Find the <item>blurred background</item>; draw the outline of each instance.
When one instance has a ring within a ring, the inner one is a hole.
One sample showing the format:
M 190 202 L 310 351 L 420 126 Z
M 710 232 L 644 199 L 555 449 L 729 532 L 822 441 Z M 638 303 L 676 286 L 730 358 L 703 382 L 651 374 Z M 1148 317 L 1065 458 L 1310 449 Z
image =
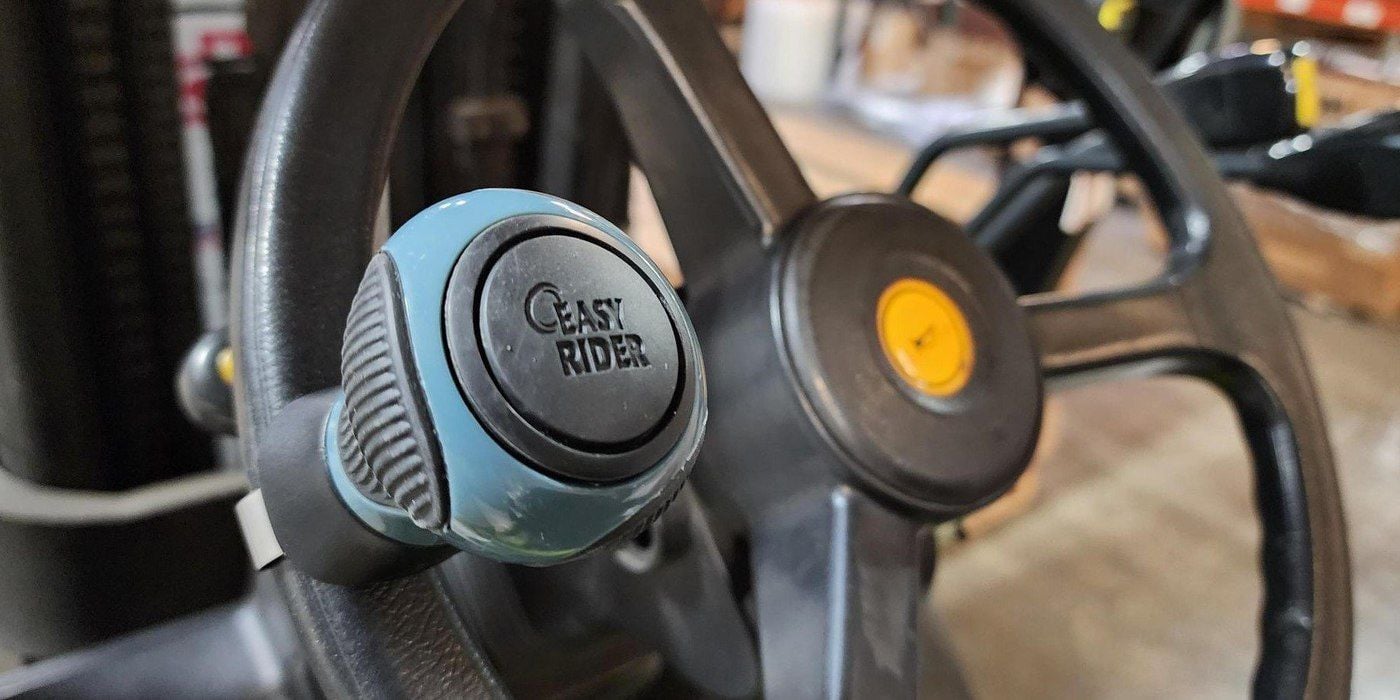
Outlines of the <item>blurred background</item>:
M 0 351 L 0 669 L 42 660 L 237 599 L 250 581 L 230 505 L 247 488 L 233 449 L 227 337 L 229 239 L 244 155 L 267 78 L 305 3 L 299 0 L 0 0 Z M 1392 543 L 1400 521 L 1400 167 L 1400 0 L 1080 0 L 1138 55 L 1202 134 L 1289 300 L 1324 402 L 1349 521 L 1356 608 L 1355 695 L 1395 698 L 1400 682 L 1400 554 Z M 948 639 L 979 697 L 1226 697 L 1248 688 L 1257 647 L 1258 533 L 1245 446 L 1228 402 L 1201 382 L 1157 379 L 1098 385 L 1054 396 L 1036 462 L 1012 493 L 982 511 L 939 527 L 940 556 L 927 625 Z M 818 194 L 898 190 L 953 220 L 968 223 L 1024 165 L 1083 131 L 1073 95 L 977 6 L 951 0 L 707 0 L 746 76 Z M 680 287 L 685 284 L 643 177 L 633 167 L 617 121 L 575 45 L 556 31 L 549 2 L 468 0 L 429 59 L 400 133 L 383 207 L 383 233 L 443 196 L 486 186 L 527 187 L 566 196 L 626 226 Z M 1133 176 L 1108 169 L 1068 169 L 998 259 L 1022 293 L 1117 288 L 1148 280 L 1163 268 L 1164 232 Z
M 932 607 L 963 664 L 975 695 L 989 697 L 1232 697 L 1248 684 L 1254 662 L 1260 589 L 1251 475 L 1242 437 L 1227 402 L 1206 385 L 1186 380 L 1153 379 L 1092 386 L 1054 396 L 1037 461 L 1012 495 L 959 523 L 944 526 Z M 894 189 L 902 183 L 918 202 L 965 223 L 989 200 L 1011 163 L 1033 155 L 1046 138 L 1018 140 L 947 151 L 911 189 L 907 173 L 914 154 L 932 142 L 1003 120 L 1015 110 L 1058 104 L 1055 82 L 1044 80 L 995 18 L 960 2 L 751 0 L 715 3 L 716 11 L 730 23 L 745 73 L 819 193 Z M 1230 177 L 1230 189 L 1289 299 L 1327 412 L 1350 528 L 1356 611 L 1355 696 L 1396 697 L 1400 679 L 1400 554 L 1392 543 L 1400 517 L 1393 505 L 1400 494 L 1400 230 L 1394 185 L 1373 188 L 1389 206 L 1355 206 L 1335 197 L 1247 177 Z M 1275 135 L 1258 114 L 1230 150 L 1274 147 L 1275 138 L 1301 139 L 1400 107 L 1400 3 L 1379 1 L 1112 2 L 1093 2 L 1103 27 L 1121 36 L 1153 70 L 1166 73 L 1246 54 L 1288 53 L 1298 123 Z M 1111 289 L 1144 281 L 1162 270 L 1162 232 L 1131 176 L 1082 173 L 1067 177 L 1064 195 L 1040 224 L 1054 243 L 1002 259 L 1024 291 Z M 1351 170 L 1355 154 L 1316 167 L 1341 191 L 1368 188 Z M 1015 277 L 1018 263 L 1048 254 L 1064 259 L 1054 279 Z

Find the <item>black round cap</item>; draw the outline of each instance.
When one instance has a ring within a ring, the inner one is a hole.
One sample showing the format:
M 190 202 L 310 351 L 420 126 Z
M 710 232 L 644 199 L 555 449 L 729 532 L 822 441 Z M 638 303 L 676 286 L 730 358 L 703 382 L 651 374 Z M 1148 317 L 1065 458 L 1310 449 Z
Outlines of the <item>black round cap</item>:
M 1028 464 L 1039 435 L 1043 388 L 1038 359 L 1014 291 L 992 260 L 959 226 L 905 199 L 878 195 L 850 195 L 830 200 L 807 214 L 788 240 L 780 291 L 787 348 L 794 372 L 814 414 L 846 456 L 855 476 L 876 494 L 911 511 L 934 518 L 955 517 L 987 502 L 1009 489 Z M 877 325 L 880 298 L 896 281 L 923 281 L 947 295 L 967 321 L 976 355 L 967 384 L 948 397 L 923 393 L 900 376 L 881 347 Z
M 544 214 L 529 214 L 503 220 L 483 231 L 467 246 L 449 278 L 444 310 L 446 338 L 452 370 L 473 413 L 494 438 L 526 464 L 552 476 L 586 482 L 612 482 L 637 476 L 659 463 L 678 444 L 695 410 L 695 397 L 702 383 L 697 349 L 682 305 L 659 271 L 637 249 L 618 237 L 579 220 Z
M 680 378 L 677 336 L 667 311 L 651 286 L 634 267 L 610 249 L 578 236 L 558 234 L 534 237 L 508 248 L 488 270 L 479 301 L 478 330 L 487 365 L 510 405 L 537 428 L 563 442 L 585 448 L 614 448 L 645 437 L 667 416 Z

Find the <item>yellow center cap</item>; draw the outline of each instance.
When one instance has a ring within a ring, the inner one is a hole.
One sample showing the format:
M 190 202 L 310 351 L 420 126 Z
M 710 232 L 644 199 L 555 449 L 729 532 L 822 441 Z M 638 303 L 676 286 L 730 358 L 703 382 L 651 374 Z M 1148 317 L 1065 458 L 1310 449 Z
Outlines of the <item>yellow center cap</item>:
M 881 295 L 877 309 L 877 330 L 882 348 L 889 362 L 903 380 L 921 392 L 938 397 L 952 396 L 963 388 L 971 376 L 976 355 L 971 331 L 964 315 L 955 302 L 939 288 L 925 281 L 912 278 L 903 278 L 892 283 Z

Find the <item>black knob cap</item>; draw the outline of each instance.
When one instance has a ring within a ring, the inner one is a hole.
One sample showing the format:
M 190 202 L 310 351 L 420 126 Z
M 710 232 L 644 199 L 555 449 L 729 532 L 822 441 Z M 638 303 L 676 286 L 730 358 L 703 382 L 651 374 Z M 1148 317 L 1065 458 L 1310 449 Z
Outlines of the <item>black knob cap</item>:
M 646 280 L 616 252 L 588 239 L 558 233 L 531 238 L 507 249 L 489 269 L 479 301 L 479 337 L 490 372 L 512 407 L 539 430 L 581 450 L 618 450 L 649 436 L 667 416 L 678 390 L 680 362 L 676 332 L 664 306 Z M 607 475 L 616 478 L 629 476 L 629 469 L 618 469 Z
M 596 228 L 558 217 L 520 217 L 490 228 L 468 247 L 455 266 L 448 283 L 444 324 L 452 369 L 479 421 L 526 463 L 552 476 L 594 483 L 618 482 L 645 472 L 675 446 L 693 411 L 694 373 L 698 359 L 692 347 L 681 341 L 680 323 L 688 323 L 674 294 L 654 270 L 647 270 L 635 250 Z

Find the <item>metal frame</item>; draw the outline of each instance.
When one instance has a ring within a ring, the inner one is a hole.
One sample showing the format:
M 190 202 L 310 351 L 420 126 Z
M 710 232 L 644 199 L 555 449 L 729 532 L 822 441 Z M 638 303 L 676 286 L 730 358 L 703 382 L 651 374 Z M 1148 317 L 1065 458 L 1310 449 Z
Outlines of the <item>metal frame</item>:
M 220 501 L 231 501 L 247 492 L 247 479 L 241 472 L 203 472 L 118 491 L 104 491 L 53 487 L 26 480 L 0 468 L 0 520 L 31 525 L 64 526 L 97 526 L 135 523 Z

